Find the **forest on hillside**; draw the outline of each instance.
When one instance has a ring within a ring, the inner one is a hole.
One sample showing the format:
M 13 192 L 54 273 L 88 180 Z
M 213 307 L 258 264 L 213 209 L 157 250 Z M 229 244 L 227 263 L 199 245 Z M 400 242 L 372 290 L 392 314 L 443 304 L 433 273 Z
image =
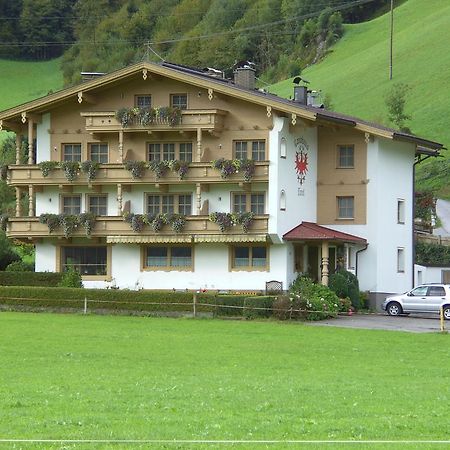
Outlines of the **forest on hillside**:
M 0 57 L 6 58 L 36 60 L 49 59 L 63 55 L 62 66 L 66 86 L 80 81 L 80 71 L 108 72 L 145 58 L 156 61 L 161 58 L 178 63 L 201 67 L 212 66 L 226 71 L 238 60 L 246 59 L 254 62 L 260 75 L 269 83 L 297 74 L 303 68 L 321 59 L 329 49 L 343 34 L 343 24 L 364 21 L 386 11 L 390 4 L 390 0 L 14 0 L 0 0 Z

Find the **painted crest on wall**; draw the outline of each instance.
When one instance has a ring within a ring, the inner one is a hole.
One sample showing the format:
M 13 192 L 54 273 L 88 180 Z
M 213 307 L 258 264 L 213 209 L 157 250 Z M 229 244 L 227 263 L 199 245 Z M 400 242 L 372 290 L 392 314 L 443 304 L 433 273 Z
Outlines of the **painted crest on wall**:
M 309 147 L 307 143 L 301 136 L 300 138 L 295 139 L 295 145 L 296 149 L 295 156 L 295 169 L 297 174 L 297 178 L 300 185 L 304 184 L 308 170 L 308 155 Z

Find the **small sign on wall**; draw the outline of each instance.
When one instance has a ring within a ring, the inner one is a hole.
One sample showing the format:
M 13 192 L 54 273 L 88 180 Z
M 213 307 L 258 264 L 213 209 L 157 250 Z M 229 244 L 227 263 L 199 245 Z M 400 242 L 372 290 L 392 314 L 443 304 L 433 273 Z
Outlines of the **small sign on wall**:
M 304 196 L 305 194 L 304 189 L 302 188 L 298 188 L 298 196 Z

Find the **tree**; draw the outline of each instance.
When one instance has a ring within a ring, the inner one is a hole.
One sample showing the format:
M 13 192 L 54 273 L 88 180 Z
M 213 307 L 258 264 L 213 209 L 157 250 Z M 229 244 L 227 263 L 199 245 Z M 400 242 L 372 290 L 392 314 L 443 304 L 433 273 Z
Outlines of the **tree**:
M 387 107 L 388 111 L 388 117 L 391 122 L 396 125 L 399 130 L 407 133 L 411 133 L 411 130 L 405 124 L 406 121 L 411 120 L 411 116 L 405 112 L 407 94 L 411 90 L 410 86 L 404 83 L 395 83 L 387 94 L 385 98 L 385 103 Z

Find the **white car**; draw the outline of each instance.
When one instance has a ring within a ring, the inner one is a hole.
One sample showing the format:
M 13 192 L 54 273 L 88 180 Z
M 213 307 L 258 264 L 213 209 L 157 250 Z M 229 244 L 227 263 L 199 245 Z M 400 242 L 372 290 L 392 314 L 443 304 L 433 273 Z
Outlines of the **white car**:
M 401 314 L 418 313 L 439 313 L 442 307 L 445 320 L 450 320 L 450 284 L 423 284 L 403 294 L 387 297 L 383 303 L 382 307 L 390 316 L 396 316 Z

